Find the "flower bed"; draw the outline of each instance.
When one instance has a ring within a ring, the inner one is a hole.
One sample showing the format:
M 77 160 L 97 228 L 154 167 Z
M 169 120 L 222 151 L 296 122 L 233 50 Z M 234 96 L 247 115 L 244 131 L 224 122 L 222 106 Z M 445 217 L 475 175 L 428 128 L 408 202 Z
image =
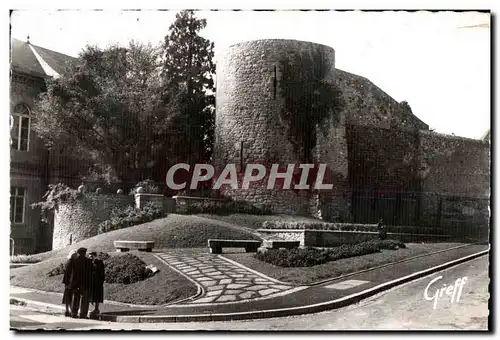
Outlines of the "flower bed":
M 271 249 L 264 252 L 259 252 L 255 254 L 255 258 L 262 261 L 281 267 L 307 267 L 322 264 L 331 261 L 379 252 L 382 249 L 394 249 L 405 248 L 404 243 L 394 240 L 373 240 L 356 244 L 345 244 L 338 247 L 327 249 L 306 248 L 284 249 Z

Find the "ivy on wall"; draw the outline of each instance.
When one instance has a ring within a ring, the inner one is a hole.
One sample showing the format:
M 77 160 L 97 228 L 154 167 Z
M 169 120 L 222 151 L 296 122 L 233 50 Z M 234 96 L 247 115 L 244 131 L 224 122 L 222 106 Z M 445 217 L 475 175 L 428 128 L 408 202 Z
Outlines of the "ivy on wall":
M 289 55 L 280 61 L 279 68 L 281 74 L 280 81 L 280 94 L 284 101 L 284 106 L 281 114 L 284 121 L 288 123 L 288 138 L 292 144 L 295 152 L 303 162 L 312 162 L 312 151 L 316 144 L 316 126 L 323 127 L 326 121 L 332 118 L 335 123 L 339 122 L 341 109 L 342 111 L 344 103 L 341 90 L 335 85 L 324 80 L 326 67 L 321 51 L 313 51 L 302 55 L 297 53 Z

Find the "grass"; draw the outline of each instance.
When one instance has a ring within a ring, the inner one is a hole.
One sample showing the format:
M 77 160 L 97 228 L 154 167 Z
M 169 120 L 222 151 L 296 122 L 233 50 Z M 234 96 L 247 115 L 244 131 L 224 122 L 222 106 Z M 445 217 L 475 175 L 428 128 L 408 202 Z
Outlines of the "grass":
M 34 255 L 32 257 L 41 261 L 57 257 L 64 257 L 69 253 L 70 249 L 77 249 L 80 247 L 86 247 L 89 251 L 96 251 L 111 252 L 115 251 L 113 241 L 118 240 L 155 241 L 155 249 L 168 248 L 202 248 L 207 247 L 207 240 L 211 238 L 243 239 L 260 240 L 259 236 L 251 229 L 239 226 L 234 224 L 198 216 L 186 215 L 170 214 L 165 218 L 159 219 L 139 225 L 113 231 L 95 236 L 64 248 Z
M 322 280 L 336 277 L 361 270 L 371 268 L 376 266 L 406 259 L 419 255 L 450 248 L 461 245 L 463 243 L 444 243 L 418 244 L 406 244 L 407 247 L 396 251 L 392 250 L 382 250 L 381 252 L 337 260 L 310 267 L 284 268 L 260 261 L 255 258 L 253 254 L 242 253 L 236 254 L 224 254 L 224 256 L 240 263 L 250 268 L 281 281 L 297 284 L 310 284 Z
M 104 296 L 106 300 L 117 301 L 127 303 L 147 305 L 154 305 L 163 304 L 186 298 L 193 295 L 197 292 L 196 286 L 188 280 L 168 267 L 150 253 L 136 252 L 131 252 L 147 264 L 154 264 L 160 271 L 152 277 L 130 284 L 116 284 L 104 283 Z M 47 274 L 49 271 L 65 261 L 65 258 L 57 257 L 27 267 L 17 268 L 10 271 L 11 279 L 10 281 L 11 285 L 54 292 L 62 293 L 64 289 L 62 282 L 62 275 L 50 277 Z M 122 254 L 112 252 L 111 256 L 121 256 Z

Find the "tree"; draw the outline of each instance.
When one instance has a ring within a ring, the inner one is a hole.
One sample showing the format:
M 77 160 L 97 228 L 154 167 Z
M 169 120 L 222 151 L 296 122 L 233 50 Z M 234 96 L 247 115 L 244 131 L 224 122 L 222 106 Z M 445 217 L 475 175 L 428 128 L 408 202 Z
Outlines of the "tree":
M 161 68 L 160 49 L 131 41 L 127 47 L 113 46 L 103 49 L 93 46 L 87 46 L 80 54 L 76 62 L 63 73 L 60 78 L 49 80 L 47 84 L 47 92 L 43 94 L 37 102 L 34 129 L 39 137 L 43 139 L 49 148 L 62 145 L 73 154 L 77 155 L 89 165 L 84 170 L 108 177 L 108 181 L 117 181 L 131 183 L 147 178 L 164 179 L 164 163 L 168 149 L 167 139 L 176 115 L 179 111 L 174 100 L 166 104 L 160 76 Z
M 198 19 L 192 10 L 184 10 L 177 14 L 175 22 L 169 27 L 169 33 L 165 36 L 163 68 L 162 72 L 165 94 L 164 99 L 168 102 L 175 100 L 180 111 L 175 120 L 177 131 L 176 137 L 171 146 L 175 150 L 174 154 L 180 159 L 189 163 L 196 161 L 209 161 L 212 149 L 214 130 L 215 102 L 214 94 L 215 90 L 213 78 L 215 71 L 215 65 L 212 60 L 214 56 L 214 43 L 200 36 L 199 32 L 206 27 L 206 19 Z

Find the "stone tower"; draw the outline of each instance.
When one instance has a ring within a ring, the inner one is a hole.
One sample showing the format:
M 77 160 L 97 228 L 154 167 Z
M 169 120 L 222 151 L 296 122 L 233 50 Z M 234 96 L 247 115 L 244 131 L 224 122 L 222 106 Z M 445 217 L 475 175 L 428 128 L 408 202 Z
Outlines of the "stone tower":
M 335 80 L 335 50 L 327 46 L 304 41 L 271 39 L 246 42 L 231 46 L 218 57 L 217 66 L 216 119 L 214 157 L 215 168 L 219 171 L 227 164 L 236 164 L 239 171 L 243 171 L 245 164 L 253 163 L 264 164 L 268 170 L 271 164 L 283 165 L 305 163 L 299 146 L 290 139 L 291 126 L 286 117 L 287 106 L 282 90 L 285 82 L 299 84 L 307 84 L 314 78 L 333 84 Z M 265 204 L 278 213 L 314 213 L 317 208 L 317 195 L 310 191 L 266 189 L 267 179 L 263 179 L 262 184 L 256 183 L 246 190 L 222 187 L 223 193 L 237 200 L 244 200 L 257 204 Z M 328 152 L 321 152 L 320 140 L 332 141 L 330 128 L 318 135 L 316 145 L 309 160 L 314 162 L 329 161 Z M 300 112 L 300 124 L 309 124 L 308 112 Z

